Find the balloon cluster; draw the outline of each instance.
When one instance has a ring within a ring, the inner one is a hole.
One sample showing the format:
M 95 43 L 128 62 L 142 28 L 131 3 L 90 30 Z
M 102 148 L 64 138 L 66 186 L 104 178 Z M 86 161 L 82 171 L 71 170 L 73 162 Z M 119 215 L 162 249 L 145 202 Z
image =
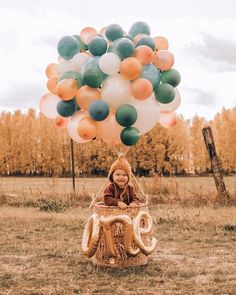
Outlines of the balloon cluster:
M 47 87 L 50 92 L 41 97 L 40 106 L 41 112 L 47 117 L 54 120 L 54 124 L 59 128 L 67 128 L 70 138 L 79 143 L 85 143 L 95 138 L 100 138 L 107 143 L 113 145 L 121 143 L 128 146 L 136 144 L 140 136 L 150 131 L 158 123 L 167 128 L 175 125 L 176 121 L 175 111 L 180 104 L 180 95 L 176 87 L 180 82 L 180 75 L 178 71 L 172 68 L 174 61 L 174 56 L 168 49 L 168 40 L 163 36 L 150 37 L 150 26 L 144 22 L 139 21 L 133 24 L 127 35 L 119 24 L 111 24 L 104 28 L 99 33 L 93 28 L 89 27 L 83 28 L 79 35 L 65 36 L 58 41 L 57 49 L 59 54 L 58 63 L 52 63 L 47 66 L 46 73 L 48 78 Z

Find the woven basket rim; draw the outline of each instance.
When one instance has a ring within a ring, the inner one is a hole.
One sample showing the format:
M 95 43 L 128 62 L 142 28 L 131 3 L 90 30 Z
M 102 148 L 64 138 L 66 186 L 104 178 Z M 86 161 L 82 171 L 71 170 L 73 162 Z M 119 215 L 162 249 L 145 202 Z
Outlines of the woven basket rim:
M 106 205 L 102 202 L 99 202 L 95 204 L 94 207 L 99 208 L 114 209 L 119 209 L 119 207 L 117 206 L 110 206 Z M 129 207 L 125 209 L 131 209 L 147 207 L 148 206 L 144 203 L 140 203 L 142 204 L 137 204 L 137 206 L 135 207 Z

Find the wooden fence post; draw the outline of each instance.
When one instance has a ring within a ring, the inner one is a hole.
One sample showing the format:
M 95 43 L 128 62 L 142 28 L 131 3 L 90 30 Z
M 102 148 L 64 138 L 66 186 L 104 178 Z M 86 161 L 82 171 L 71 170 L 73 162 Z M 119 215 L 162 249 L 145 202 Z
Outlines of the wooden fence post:
M 75 192 L 75 180 L 74 165 L 74 151 L 73 140 L 71 138 L 71 156 L 72 172 L 72 177 L 73 189 L 74 194 Z
M 218 196 L 220 203 L 228 205 L 230 200 L 223 178 L 222 169 L 218 157 L 217 157 L 215 145 L 212 132 L 211 127 L 204 127 L 202 130 L 203 135 L 204 139 L 211 163 L 211 166 L 215 183 L 218 192 Z

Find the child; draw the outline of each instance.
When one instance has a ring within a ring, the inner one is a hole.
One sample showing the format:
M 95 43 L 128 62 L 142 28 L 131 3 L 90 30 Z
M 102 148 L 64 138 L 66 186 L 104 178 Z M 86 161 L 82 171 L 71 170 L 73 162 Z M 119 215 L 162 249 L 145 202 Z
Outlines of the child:
M 139 204 L 139 200 L 132 186 L 128 184 L 131 178 L 131 166 L 122 154 L 111 166 L 108 177 L 111 183 L 105 188 L 104 193 L 104 203 L 109 206 L 117 206 L 121 209 L 125 209 L 129 206 L 131 207 L 135 207 Z

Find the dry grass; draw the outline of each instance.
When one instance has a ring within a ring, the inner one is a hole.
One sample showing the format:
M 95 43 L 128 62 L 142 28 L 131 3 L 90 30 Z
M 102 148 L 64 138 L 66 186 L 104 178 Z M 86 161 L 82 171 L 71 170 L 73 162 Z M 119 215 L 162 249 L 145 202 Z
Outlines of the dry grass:
M 92 195 L 97 193 L 105 182 L 104 178 L 86 178 L 76 179 L 76 193 L 72 193 L 72 184 L 71 179 L 59 178 L 55 179 L 51 178 L 11 178 L 0 178 L 0 205 L 17 206 L 24 206 L 39 207 L 45 211 L 59 212 L 71 207 L 88 207 L 92 199 Z M 149 197 L 149 205 L 166 204 L 179 204 L 183 206 L 191 206 L 220 205 L 215 186 L 214 181 L 212 177 L 183 177 L 179 178 L 175 177 L 170 178 L 160 177 L 157 176 L 152 178 L 140 178 L 139 181 L 144 191 Z M 225 177 L 225 182 L 231 197 L 231 205 L 236 205 L 236 176 L 232 177 Z M 137 186 L 136 191 L 139 192 Z
M 149 259 L 149 265 L 140 267 L 121 270 L 97 267 L 92 265 L 91 261 L 83 257 L 81 250 L 81 242 L 84 223 L 91 214 L 88 206 L 91 201 L 92 193 L 96 193 L 102 186 L 104 179 L 82 179 L 79 188 L 75 194 L 71 192 L 71 181 L 67 179 L 44 179 L 34 179 L 4 178 L 0 180 L 0 295 L 45 295 L 106 294 L 149 295 L 153 294 L 164 295 L 186 295 L 197 294 L 232 295 L 236 294 L 236 206 L 221 207 L 217 202 L 213 178 L 157 178 L 140 179 L 144 191 L 149 194 L 149 207 L 154 220 L 154 234 L 158 240 L 157 251 Z M 226 185 L 234 201 L 236 197 L 236 177 L 225 178 Z
M 96 267 L 87 259 L 82 256 L 80 243 L 85 220 L 90 216 L 91 211 L 87 209 L 69 209 L 62 213 L 50 213 L 42 212 L 37 208 L 17 208 L 5 206 L 0 207 L 0 295 L 40 295 L 101 294 L 128 294 L 132 295 L 171 294 L 185 295 L 197 294 L 232 295 L 236 294 L 236 232 L 226 230 L 225 225 L 230 224 L 236 224 L 236 207 L 224 207 L 216 208 L 210 207 L 186 208 L 161 204 L 150 209 L 154 220 L 154 234 L 158 240 L 157 252 L 150 258 L 147 266 L 121 270 Z

